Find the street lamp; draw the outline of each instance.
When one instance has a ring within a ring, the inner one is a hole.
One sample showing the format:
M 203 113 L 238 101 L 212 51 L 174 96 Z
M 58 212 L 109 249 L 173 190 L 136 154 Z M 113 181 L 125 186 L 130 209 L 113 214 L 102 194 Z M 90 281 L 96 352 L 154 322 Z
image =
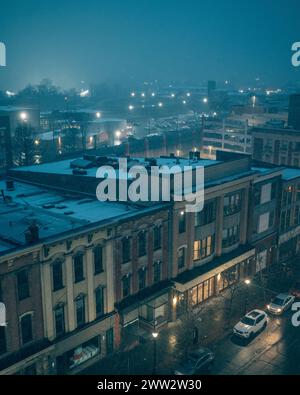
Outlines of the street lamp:
M 21 120 L 23 121 L 27 121 L 27 113 L 25 112 L 21 112 L 20 115 Z
M 250 288 L 248 288 L 251 283 L 251 280 L 249 279 L 245 279 L 244 283 L 248 286 L 247 287 L 245 299 L 245 314 L 247 314 L 248 302 L 248 289 Z
M 205 97 L 203 100 L 203 103 L 207 103 L 208 101 L 209 100 Z
M 130 111 L 133 111 L 134 110 L 134 106 L 133 105 L 129 105 L 129 107 L 128 107 Z
M 101 112 L 96 112 L 96 118 L 99 118 L 97 119 L 101 118 Z
M 156 375 L 157 365 L 157 339 L 159 335 L 154 326 L 154 331 L 152 332 L 153 342 L 153 375 Z

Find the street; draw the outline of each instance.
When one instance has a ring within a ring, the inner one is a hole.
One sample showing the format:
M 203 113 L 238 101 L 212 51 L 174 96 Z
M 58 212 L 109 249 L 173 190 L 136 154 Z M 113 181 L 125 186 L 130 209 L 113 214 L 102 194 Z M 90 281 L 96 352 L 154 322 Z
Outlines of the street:
M 226 297 L 220 296 L 206 302 L 205 307 L 195 316 L 200 335 L 198 344 L 210 348 L 215 354 L 215 361 L 210 374 L 215 375 L 250 375 L 289 374 L 300 374 L 300 328 L 293 327 L 291 321 L 292 311 L 285 312 L 282 316 L 276 317 L 269 315 L 269 322 L 266 329 L 260 333 L 251 341 L 245 341 L 232 336 L 232 328 L 244 314 L 244 301 L 246 289 L 242 287 L 237 290 L 237 294 L 233 302 L 233 307 L 229 325 L 224 324 L 226 320 L 225 309 Z M 148 336 L 139 346 L 127 353 L 120 353 L 113 357 L 96 363 L 86 370 L 84 374 L 95 374 L 106 375 L 115 374 L 124 375 L 133 374 L 140 375 L 153 373 L 153 340 Z M 193 349 L 193 344 L 187 344 L 185 337 L 189 336 L 189 323 L 181 320 L 168 327 L 159 334 L 157 352 L 156 370 L 157 374 L 172 374 L 178 363 L 184 356 L 187 349 Z M 249 310 L 256 308 L 264 309 L 265 304 L 263 292 L 257 288 L 253 288 L 250 302 Z
M 220 374 L 224 375 L 228 374 L 265 375 L 277 375 L 300 374 L 300 328 L 293 327 L 291 323 L 291 313 L 287 312 L 283 317 L 273 318 L 272 316 L 269 323 L 265 331 L 261 333 L 248 344 L 243 344 L 243 341 L 234 338 L 230 335 L 215 346 L 216 358 L 212 374 Z

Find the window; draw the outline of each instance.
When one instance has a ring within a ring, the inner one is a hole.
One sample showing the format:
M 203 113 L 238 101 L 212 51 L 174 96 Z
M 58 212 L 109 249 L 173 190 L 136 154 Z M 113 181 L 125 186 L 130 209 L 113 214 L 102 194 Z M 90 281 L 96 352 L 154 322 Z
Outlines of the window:
M 179 230 L 178 230 L 180 234 L 185 233 L 186 229 L 186 217 L 184 211 L 181 211 L 179 214 Z
M 273 211 L 271 211 L 269 217 L 269 228 L 273 227 L 274 226 L 275 216 L 275 212 Z
M 138 253 L 139 257 L 145 256 L 146 254 L 147 235 L 147 232 L 145 231 L 143 231 L 139 233 L 138 238 Z
M 85 325 L 86 320 L 85 319 L 85 299 L 84 295 L 80 295 L 75 301 L 76 316 L 77 328 L 79 328 Z
M 258 226 L 257 233 L 262 233 L 268 230 L 269 228 L 270 214 L 268 211 L 267 213 L 261 214 L 259 217 L 258 222 Z
M 106 331 L 106 349 L 107 355 L 109 355 L 113 353 L 114 349 L 114 332 L 113 328 L 110 328 L 110 329 Z
M 156 226 L 153 231 L 154 245 L 154 250 L 158 250 L 161 249 L 161 228 L 160 226 Z
M 300 184 L 297 184 L 296 191 L 296 200 L 299 201 L 300 199 Z
M 84 276 L 83 259 L 83 255 L 81 252 L 74 257 L 74 270 L 75 284 L 84 280 Z
M 282 233 L 285 229 L 285 223 L 286 213 L 284 210 L 281 214 L 280 221 L 280 230 Z
M 223 248 L 226 248 L 231 246 L 239 242 L 239 238 L 240 234 L 239 229 L 239 225 L 235 225 L 235 226 L 223 230 L 222 244 Z
M 256 265 L 256 273 L 261 271 L 265 269 L 267 266 L 267 250 L 263 250 L 263 251 L 257 254 Z
M 19 271 L 17 274 L 17 278 L 18 296 L 19 300 L 22 300 L 27 298 L 30 296 L 29 283 L 29 274 L 27 269 L 26 269 Z
M 214 295 L 215 291 L 215 286 L 214 282 L 215 282 L 214 276 L 206 281 L 194 287 L 190 290 L 190 298 L 192 306 L 195 306 L 201 303 L 210 297 Z
M 27 314 L 21 318 L 21 328 L 22 344 L 24 345 L 27 343 L 32 341 L 33 340 L 32 327 L 32 316 L 31 314 Z
M 260 204 L 261 198 L 261 186 L 259 185 L 255 185 L 254 190 L 254 203 L 256 206 Z
M 300 207 L 298 204 L 295 208 L 294 219 L 294 225 L 299 225 L 300 221 Z
M 144 268 L 140 268 L 142 269 L 139 269 L 138 273 L 138 277 L 139 289 L 140 290 L 144 289 L 146 286 L 146 269 Z
M 232 194 L 224 197 L 224 213 L 227 217 L 227 215 L 231 215 L 239 211 L 240 211 L 241 205 L 241 193 L 239 192 Z
M 183 247 L 178 250 L 178 260 L 177 258 L 178 265 L 178 269 L 181 269 L 185 267 L 185 247 Z
M 62 305 L 58 305 L 54 310 L 55 326 L 56 333 L 56 337 L 59 337 L 64 335 L 65 333 L 65 324 L 64 309 L 64 305 L 60 304 Z
M 156 261 L 153 266 L 153 282 L 156 283 L 160 281 L 161 279 L 161 261 Z
M 122 278 L 122 282 L 123 296 L 124 298 L 130 295 L 131 291 L 131 277 L 130 275 L 126 275 Z
M 272 183 L 271 192 L 271 200 L 274 200 L 276 198 L 277 188 L 277 183 L 275 182 Z
M 0 326 L 0 355 L 5 354 L 7 350 L 6 345 L 6 341 L 5 328 L 4 326 Z
M 195 214 L 195 226 L 202 226 L 213 222 L 216 218 L 216 202 L 217 201 L 213 200 L 206 203 L 202 211 Z
M 265 203 L 270 202 L 271 198 L 272 190 L 272 185 L 271 183 L 267 183 L 267 184 L 262 185 L 261 190 L 261 195 L 260 204 L 264 204 Z
M 219 284 L 219 291 L 221 291 L 227 288 L 231 285 L 239 281 L 240 275 L 240 265 L 238 264 L 222 272 L 220 277 Z
M 128 263 L 131 259 L 131 241 L 129 237 L 127 237 L 122 240 L 122 260 L 123 264 Z
M 101 246 L 96 246 L 93 252 L 94 256 L 94 274 L 96 275 L 101 273 L 104 271 L 103 266 L 103 247 Z
M 285 228 L 288 229 L 290 228 L 291 212 L 291 209 L 288 209 L 286 213 L 286 221 Z
M 197 241 L 194 242 L 194 260 L 198 260 L 203 259 L 211 255 L 214 251 L 214 235 L 212 236 L 207 236 L 205 239 Z
M 59 290 L 63 288 L 63 273 L 62 262 L 60 261 L 56 261 L 52 266 L 52 273 L 53 287 L 53 291 L 55 291 Z
M 98 287 L 95 292 L 95 296 L 96 312 L 96 318 L 102 317 L 104 314 L 104 288 L 102 287 Z

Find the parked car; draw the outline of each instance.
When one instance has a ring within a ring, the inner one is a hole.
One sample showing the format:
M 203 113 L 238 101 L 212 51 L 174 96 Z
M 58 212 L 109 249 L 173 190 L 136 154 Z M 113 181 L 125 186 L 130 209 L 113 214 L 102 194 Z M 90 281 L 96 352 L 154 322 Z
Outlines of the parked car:
M 213 352 L 207 348 L 203 347 L 200 347 L 188 355 L 187 359 L 185 359 L 175 371 L 175 375 L 191 375 L 198 374 L 205 371 L 209 370 L 213 363 L 215 356 Z
M 263 311 L 259 310 L 253 310 L 244 316 L 235 326 L 233 330 L 234 335 L 246 339 L 250 339 L 254 337 L 257 333 L 263 330 L 267 326 L 268 322 L 268 318 L 267 314 Z
M 274 298 L 268 306 L 267 304 L 267 308 L 269 312 L 276 315 L 280 315 L 290 308 L 293 303 L 295 299 L 295 296 L 285 293 L 281 293 Z
M 293 296 L 294 296 L 298 299 L 300 299 L 300 282 L 296 282 L 292 287 L 293 288 L 291 288 L 289 293 Z

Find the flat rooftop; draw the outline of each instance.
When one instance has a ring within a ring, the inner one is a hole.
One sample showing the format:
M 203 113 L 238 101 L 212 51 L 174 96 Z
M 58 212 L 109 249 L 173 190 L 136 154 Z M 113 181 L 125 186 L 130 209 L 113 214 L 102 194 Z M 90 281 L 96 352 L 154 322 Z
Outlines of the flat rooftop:
M 282 176 L 283 180 L 287 181 L 295 179 L 300 178 L 300 169 L 292 168 L 286 168 L 283 170 L 283 174 Z
M 14 182 L 15 191 L 7 191 L 5 181 L 0 181 L 0 189 L 4 191 L 5 199 L 0 195 L 0 253 L 21 246 L 26 245 L 25 240 L 25 233 L 31 223 L 35 221 L 38 226 L 40 240 L 47 239 L 57 235 L 65 233 L 72 230 L 81 228 L 91 224 L 114 219 L 116 218 L 135 214 L 142 209 L 113 202 L 99 202 L 98 200 L 84 197 L 75 194 L 65 193 L 58 193 L 45 188 L 19 182 Z
M 52 174 L 73 175 L 73 168 L 69 167 L 71 163 L 76 160 L 81 160 L 81 158 L 76 158 L 71 160 L 69 159 L 60 161 L 29 166 L 25 166 L 17 168 L 11 169 L 15 172 L 32 172 Z M 199 166 L 207 167 L 222 163 L 221 161 L 206 159 L 194 160 L 190 160 L 186 158 L 181 158 L 162 157 L 158 158 L 155 158 L 157 166 L 169 166 L 167 167 L 178 166 L 182 171 L 185 166 L 190 166 L 193 168 L 201 167 Z M 128 166 L 128 170 L 132 165 L 136 165 L 145 166 L 150 164 L 145 158 L 131 158 L 127 160 Z M 87 177 L 96 177 L 96 174 L 99 167 L 95 165 L 94 167 L 84 169 Z M 116 174 L 121 178 L 125 177 L 127 173 L 116 170 Z M 117 161 L 119 159 L 115 157 L 108 157 L 108 160 L 112 161 L 111 160 Z M 105 165 L 110 165 L 109 161 Z

